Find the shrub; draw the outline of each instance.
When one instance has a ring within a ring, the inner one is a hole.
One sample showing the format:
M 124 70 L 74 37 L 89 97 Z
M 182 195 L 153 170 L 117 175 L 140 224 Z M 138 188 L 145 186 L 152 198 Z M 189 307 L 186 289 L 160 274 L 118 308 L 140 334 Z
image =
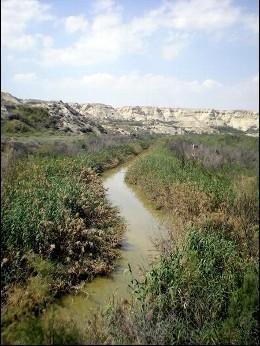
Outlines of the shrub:
M 53 304 L 48 313 L 42 316 L 35 316 L 35 299 L 42 290 L 42 286 L 45 282 L 39 282 L 40 286 L 35 286 L 33 289 L 29 287 L 22 290 L 20 298 L 24 306 L 21 306 L 18 301 L 16 306 L 14 306 L 14 301 L 12 306 L 8 305 L 9 311 L 9 316 L 11 310 L 14 308 L 12 316 L 16 316 L 13 320 L 3 331 L 1 335 L 2 344 L 11 344 L 29 345 L 33 344 L 42 345 L 81 345 L 84 343 L 85 335 L 84 331 L 79 329 L 74 319 L 70 316 L 68 316 L 67 311 L 58 306 Z M 27 304 L 32 308 L 30 311 L 26 305 Z M 5 314 L 3 324 L 5 324 L 6 316 Z
M 1 131 L 4 133 L 17 133 L 30 132 L 38 130 L 55 129 L 56 127 L 57 119 L 54 117 L 50 117 L 47 110 L 43 108 L 39 107 L 31 107 L 23 105 L 19 105 L 12 109 L 12 113 L 7 117 L 9 118 L 2 121 L 2 126 Z
M 4 120 L 1 125 L 1 130 L 2 132 L 17 133 L 23 133 L 28 132 L 30 131 L 30 127 L 25 123 L 20 120 L 16 119 L 12 119 L 14 120 L 9 120 L 11 121 Z
M 181 162 L 183 167 L 185 163 L 185 160 L 195 160 L 200 163 L 205 167 L 212 170 L 223 168 L 225 164 L 226 165 L 234 164 L 238 164 L 242 167 L 247 167 L 250 165 L 256 166 L 257 158 L 258 158 L 257 151 L 249 148 L 244 147 L 240 141 L 237 142 L 237 137 L 234 137 L 233 143 L 232 147 L 224 145 L 220 143 L 211 144 L 211 145 L 201 143 L 199 139 L 195 137 L 194 141 L 191 139 L 181 139 L 173 140 L 168 142 L 168 148 L 175 153 L 175 154 Z M 233 144 L 238 143 L 235 145 Z
M 239 256 L 234 244 L 217 234 L 205 235 L 194 228 L 189 234 L 186 246 L 168 255 L 163 255 L 159 263 L 145 275 L 144 281 L 140 282 L 132 280 L 135 300 L 133 304 L 121 305 L 109 311 L 109 331 L 113 338 L 113 342 L 149 344 L 258 344 L 257 325 L 258 285 L 258 268 L 256 263 L 243 261 Z
M 64 271 L 67 272 L 68 280 L 73 284 L 82 278 L 92 278 L 96 273 L 109 270 L 111 266 L 111 261 L 116 255 L 115 247 L 119 242 L 122 231 L 121 223 L 116 210 L 109 205 L 105 197 L 105 192 L 100 180 L 93 171 L 77 167 L 73 161 L 61 160 L 52 160 L 48 161 L 41 159 L 29 161 L 18 168 L 18 175 L 11 185 L 5 188 L 2 203 L 2 255 L 6 261 L 3 267 L 3 283 L 7 284 L 17 279 L 15 269 L 18 262 L 22 268 L 25 263 L 24 255 L 31 250 L 44 258 L 59 262 L 64 265 Z M 30 176 L 29 181 L 26 176 Z
M 174 213 L 174 217 L 179 216 L 184 224 L 184 230 L 192 228 L 184 245 L 175 251 L 176 246 L 170 244 L 162 254 L 161 259 L 157 265 L 145 275 L 144 281 L 138 282 L 133 278 L 133 303 L 119 304 L 108 311 L 109 322 L 108 329 L 114 343 L 141 344 L 258 344 L 257 325 L 258 303 L 258 268 L 256 264 L 258 253 L 258 230 L 259 194 L 256 176 L 257 152 L 256 140 L 245 136 L 199 136 L 178 136 L 165 139 L 146 155 L 136 160 L 129 170 L 126 177 L 128 182 L 139 186 L 158 209 L 162 208 L 168 214 Z

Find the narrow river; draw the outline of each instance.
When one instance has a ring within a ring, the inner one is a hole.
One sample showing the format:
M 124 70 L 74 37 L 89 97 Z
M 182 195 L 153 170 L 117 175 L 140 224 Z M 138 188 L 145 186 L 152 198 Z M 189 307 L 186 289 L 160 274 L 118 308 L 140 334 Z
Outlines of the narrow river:
M 107 195 L 112 204 L 118 207 L 121 215 L 125 220 L 127 228 L 122 245 L 121 257 L 117 262 L 116 269 L 108 276 L 95 278 L 92 282 L 85 284 L 83 288 L 84 294 L 72 295 L 65 296 L 61 301 L 62 306 L 67 309 L 70 315 L 74 315 L 77 321 L 85 323 L 87 318 L 107 304 L 112 297 L 119 298 L 127 298 L 129 294 L 129 284 L 131 279 L 131 275 L 128 269 L 130 264 L 134 278 L 138 278 L 141 274 L 143 270 L 147 269 L 158 253 L 154 245 L 154 241 L 162 236 L 166 235 L 167 231 L 162 222 L 162 216 L 159 212 L 155 212 L 140 194 L 127 185 L 125 181 L 125 176 L 129 163 L 110 171 L 104 174 L 103 179 L 104 185 L 107 190 Z

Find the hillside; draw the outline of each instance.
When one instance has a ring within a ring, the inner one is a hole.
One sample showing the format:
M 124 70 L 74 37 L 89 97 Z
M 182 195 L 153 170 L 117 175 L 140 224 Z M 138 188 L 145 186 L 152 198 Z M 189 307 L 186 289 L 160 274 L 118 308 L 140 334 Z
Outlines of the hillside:
M 212 133 L 243 133 L 253 136 L 258 136 L 259 126 L 259 112 L 240 110 L 191 109 L 162 107 L 146 107 L 136 106 L 114 107 L 107 105 L 96 103 L 67 103 L 60 101 L 22 100 L 15 97 L 10 94 L 1 92 L 1 119 L 4 132 L 25 132 L 36 128 L 40 129 L 47 128 L 65 132 L 80 133 L 92 132 L 98 134 L 104 132 L 127 134 L 133 134 L 144 132 L 165 134 Z M 35 113 L 39 114 L 33 118 L 36 122 L 28 121 L 28 113 Z M 40 124 L 42 120 L 45 122 L 42 126 Z
M 75 133 L 79 134 L 88 132 L 98 134 L 104 133 L 107 131 L 96 122 L 89 117 L 81 114 L 67 104 L 61 101 L 57 102 L 46 102 L 39 100 L 20 100 L 7 93 L 1 92 L 1 129 L 2 133 L 18 133 L 43 132 L 58 132 Z

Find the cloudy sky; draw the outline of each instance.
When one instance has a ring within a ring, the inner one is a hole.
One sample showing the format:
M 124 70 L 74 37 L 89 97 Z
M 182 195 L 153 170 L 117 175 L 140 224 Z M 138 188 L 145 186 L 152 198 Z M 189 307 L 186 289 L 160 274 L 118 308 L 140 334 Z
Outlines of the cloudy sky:
M 258 110 L 258 0 L 252 0 L 12 0 L 1 0 L 2 64 L 2 89 L 22 98 L 37 98 L 51 100 L 60 99 L 70 102 L 99 102 L 116 106 L 125 105 L 146 105 L 180 107 L 212 107 L 222 109 L 243 109 Z

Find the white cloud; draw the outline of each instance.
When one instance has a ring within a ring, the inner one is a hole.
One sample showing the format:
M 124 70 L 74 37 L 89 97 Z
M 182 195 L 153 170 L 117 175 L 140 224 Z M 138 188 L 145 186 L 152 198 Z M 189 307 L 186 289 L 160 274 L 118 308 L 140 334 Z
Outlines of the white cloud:
M 251 14 L 247 14 L 242 17 L 242 21 L 246 27 L 252 31 L 254 33 L 259 34 L 259 16 L 257 15 Z
M 239 20 L 241 16 L 241 12 L 239 8 L 235 6 L 228 0 L 195 0 L 189 1 L 185 0 L 181 0 L 173 3 L 169 3 L 166 9 L 167 13 L 166 16 L 167 20 L 165 24 L 172 27 L 177 29 L 194 30 L 208 30 L 217 29 L 225 27 L 234 25 Z
M 241 7 L 237 6 L 235 2 L 230 0 L 178 0 L 174 1 L 166 1 L 159 7 L 148 12 L 142 17 L 135 18 L 132 23 L 136 31 L 143 32 L 150 34 L 160 28 L 168 28 L 188 32 L 194 32 L 194 30 L 213 31 L 243 24 L 251 31 L 256 32 L 259 19 L 256 14 L 249 13 Z
M 168 60 L 172 60 L 175 58 L 176 58 L 186 45 L 181 43 L 170 44 L 164 45 L 162 49 L 162 55 L 164 59 Z
M 199 108 L 234 109 L 247 109 L 258 110 L 258 87 L 254 77 L 243 81 L 231 84 L 222 84 L 215 80 L 209 79 L 203 81 L 193 80 L 183 80 L 158 74 L 142 74 L 134 73 L 117 76 L 106 73 L 96 73 L 82 76 L 81 78 L 65 78 L 58 81 L 52 80 L 39 81 L 39 85 L 45 88 L 47 95 L 46 97 L 60 99 L 67 101 L 82 102 L 98 102 L 117 106 L 132 105 L 142 105 Z
M 93 6 L 93 13 L 99 13 L 105 11 L 105 12 L 109 12 L 119 8 L 118 5 L 116 5 L 114 0 L 95 0 Z
M 208 79 L 204 81 L 203 81 L 202 85 L 205 86 L 205 87 L 210 89 L 211 88 L 215 88 L 223 86 L 222 84 L 214 80 Z
M 65 18 L 65 25 L 67 32 L 71 33 L 84 31 L 80 36 L 76 36 L 74 43 L 66 47 L 45 49 L 41 57 L 41 62 L 47 65 L 64 64 L 78 66 L 114 62 L 124 55 L 129 54 L 144 53 L 153 45 L 152 36 L 160 31 L 167 38 L 158 48 L 166 60 L 172 60 L 178 55 L 189 45 L 190 41 L 187 37 L 201 31 L 216 35 L 225 29 L 244 26 L 251 32 L 255 32 L 255 25 L 258 21 L 256 15 L 247 12 L 229 0 L 180 0 L 164 2 L 158 7 L 141 16 L 135 17 L 126 23 L 123 19 L 122 10 L 113 0 L 101 0 L 94 3 L 94 14 L 88 25 L 84 16 L 73 16 Z M 222 39 L 230 35 L 224 34 Z
M 118 13 L 110 13 L 106 14 L 101 14 L 94 17 L 90 29 L 76 40 L 74 44 L 65 48 L 58 48 L 47 49 L 42 52 L 42 62 L 47 65 L 59 64 L 82 65 L 94 64 L 95 63 L 116 61 L 118 57 L 122 54 L 123 50 L 129 48 L 130 41 L 127 38 L 127 33 L 120 14 Z
M 9 61 L 17 61 L 29 65 L 30 59 L 49 66 L 58 66 L 65 75 L 67 71 L 62 70 L 63 65 L 80 66 L 103 64 L 102 70 L 109 67 L 104 65 L 124 59 L 123 69 L 128 67 L 128 54 L 146 53 L 149 60 L 152 54 L 159 52 L 165 60 L 173 60 L 189 47 L 190 43 L 206 34 L 208 39 L 219 37 L 219 42 L 230 39 L 233 34 L 245 41 L 249 37 L 256 38 L 258 18 L 255 14 L 243 9 L 236 1 L 226 0 L 166 0 L 142 15 L 126 20 L 119 1 L 107 0 L 94 1 L 92 16 L 87 19 L 83 15 L 55 18 L 57 26 L 73 36 L 62 37 L 64 45 L 57 46 L 50 35 L 30 31 L 32 23 L 55 19 L 50 13 L 51 9 L 47 2 L 38 0 L 2 0 L 2 45 L 9 50 L 5 54 Z M 37 73 L 18 73 L 13 76 L 13 81 L 23 89 L 33 83 L 32 92 L 46 91 L 51 99 L 60 98 L 89 102 L 100 102 L 118 104 L 131 104 L 194 107 L 239 108 L 257 108 L 258 97 L 257 92 L 259 81 L 258 76 L 253 76 L 247 80 L 230 85 L 223 84 L 211 79 L 187 81 L 157 74 L 149 74 L 127 73 L 121 76 L 105 73 L 93 73 L 78 78 L 69 78 L 58 80 L 41 80 L 38 76 L 41 72 L 48 73 L 44 66 L 42 71 Z M 14 55 L 17 49 L 39 48 L 31 54 Z M 24 72 L 19 65 L 16 70 Z M 136 56 L 129 63 L 138 60 Z
M 165 41 L 162 47 L 162 55 L 164 59 L 168 60 L 172 60 L 178 56 L 188 45 L 190 40 L 190 35 L 186 33 L 180 33 L 176 32 L 178 33 L 171 33 Z
M 65 28 L 66 32 L 70 33 L 70 34 L 74 33 L 78 31 L 84 31 L 87 27 L 88 23 L 84 16 L 82 15 L 78 15 L 80 16 L 72 16 L 66 17 L 64 21 L 65 23 Z
M 48 35 L 39 34 L 35 34 L 35 39 L 37 39 L 39 43 L 43 45 L 43 47 L 48 48 L 52 47 L 54 43 L 54 41 L 52 37 Z
M 164 26 L 165 15 L 166 11 L 166 7 L 164 5 L 162 6 L 157 8 L 150 11 L 143 16 L 139 17 L 135 17 L 130 24 L 130 29 L 133 33 L 137 35 L 148 36 L 155 32 L 155 31 Z
M 165 30 L 169 37 L 162 45 L 162 56 L 167 60 L 173 60 L 182 50 L 188 46 L 191 40 L 187 39 L 189 35 L 194 35 L 199 32 L 209 35 L 214 38 L 221 37 L 221 40 L 229 40 L 233 34 L 238 38 L 243 39 L 243 35 L 237 36 L 237 28 L 244 29 L 251 34 L 258 33 L 259 17 L 255 14 L 250 13 L 241 7 L 237 6 L 235 2 L 230 0 L 178 0 L 174 1 L 166 1 L 159 7 L 150 11 L 143 16 L 134 19 L 130 25 L 130 31 L 134 34 L 137 41 L 153 35 L 156 31 Z
M 2 46 L 13 49 L 24 50 L 32 48 L 38 40 L 35 34 L 31 34 L 26 32 L 28 25 L 32 22 L 39 22 L 52 19 L 52 17 L 49 13 L 50 6 L 41 2 L 37 0 L 2 0 L 1 5 L 1 28 L 2 32 L 1 36 L 2 40 Z
M 33 82 L 37 80 L 37 77 L 35 73 L 18 73 L 13 76 L 14 81 L 20 83 L 29 83 Z

